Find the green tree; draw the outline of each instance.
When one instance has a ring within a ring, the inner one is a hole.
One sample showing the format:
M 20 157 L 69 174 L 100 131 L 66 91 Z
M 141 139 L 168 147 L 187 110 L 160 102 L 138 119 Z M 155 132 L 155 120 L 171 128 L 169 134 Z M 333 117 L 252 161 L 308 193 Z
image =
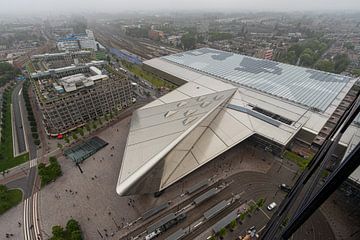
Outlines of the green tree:
M 359 77 L 360 75 L 360 69 L 354 69 L 352 72 L 353 75 L 357 77 Z
M 184 49 L 187 50 L 195 48 L 196 40 L 196 38 L 194 34 L 186 33 L 188 34 L 184 34 L 181 39 L 181 42 Z
M 70 239 L 71 240 L 80 240 L 84 239 L 82 237 L 82 232 L 79 230 L 71 232 Z
M 38 133 L 37 132 L 33 132 L 32 135 L 32 136 L 34 139 L 38 139 L 39 137 Z
M 244 213 L 245 212 L 241 213 L 239 218 L 240 218 L 241 221 L 244 221 L 245 219 L 246 214 Z
M 314 52 L 309 48 L 305 49 L 301 54 L 300 57 L 300 61 L 301 65 L 306 66 L 311 66 L 313 65 L 315 61 Z
M 294 51 L 296 56 L 298 56 L 296 57 L 300 56 L 300 54 L 304 51 L 304 47 L 302 45 L 298 44 L 295 44 L 291 46 L 288 50 L 288 52 Z
M 222 238 L 226 235 L 227 231 L 226 232 L 226 228 L 222 228 L 219 232 L 218 235 Z
M 334 72 L 334 63 L 332 61 L 328 60 L 324 59 L 326 60 L 318 60 L 315 65 L 314 67 L 319 70 L 325 71 L 328 72 Z
M 337 54 L 334 58 L 334 67 L 335 73 L 340 73 L 346 70 L 349 64 L 350 64 L 350 60 L 347 54 Z
M 296 55 L 295 51 L 289 51 L 286 56 L 285 62 L 291 64 L 295 64 L 296 62 L 298 57 Z
M 237 222 L 235 218 L 234 220 L 230 222 L 229 226 L 231 229 L 235 229 L 237 224 Z
M 73 133 L 72 136 L 73 139 L 76 140 L 79 138 L 77 136 L 76 133 Z
M 72 219 L 71 219 L 67 222 L 66 227 L 66 231 L 69 233 L 71 233 L 75 231 L 79 231 L 80 229 L 79 223 L 76 220 Z
M 78 130 L 77 130 L 80 135 L 83 136 L 84 136 L 84 132 L 83 128 L 78 128 Z
M 53 226 L 52 229 L 52 233 L 54 237 L 58 237 L 63 238 L 65 235 L 64 229 L 60 226 L 56 225 L 57 226 Z
M 344 45 L 344 47 L 348 49 L 349 50 L 354 50 L 355 48 L 355 46 L 350 42 L 346 42 Z

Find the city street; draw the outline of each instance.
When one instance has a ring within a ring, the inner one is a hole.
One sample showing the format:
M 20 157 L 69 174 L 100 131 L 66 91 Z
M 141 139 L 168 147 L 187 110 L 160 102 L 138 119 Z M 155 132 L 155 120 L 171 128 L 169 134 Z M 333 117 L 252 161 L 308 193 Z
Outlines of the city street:
M 27 151 L 28 151 L 27 143 L 27 139 L 25 138 L 24 129 L 24 117 L 22 113 L 22 103 L 23 99 L 21 93 L 22 95 L 22 91 L 23 83 L 21 83 L 17 85 L 13 91 L 12 96 L 13 117 L 12 115 L 13 121 L 13 133 L 14 149 L 15 156 L 19 155 Z

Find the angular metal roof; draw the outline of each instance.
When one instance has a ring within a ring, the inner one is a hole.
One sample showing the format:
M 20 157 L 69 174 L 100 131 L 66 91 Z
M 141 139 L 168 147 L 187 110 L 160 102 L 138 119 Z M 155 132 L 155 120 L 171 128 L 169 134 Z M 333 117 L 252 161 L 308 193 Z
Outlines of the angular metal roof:
M 349 81 L 351 78 L 345 76 L 304 68 L 262 59 L 258 59 L 246 56 L 218 50 L 207 48 L 204 48 L 162 57 L 160 58 L 209 75 L 220 78 L 236 85 L 240 85 L 248 87 L 285 99 L 310 107 L 323 111 L 327 108 Z
M 132 185 L 140 180 L 154 167 L 180 142 L 195 128 L 215 110 L 229 99 L 236 89 L 228 90 L 207 94 L 200 97 L 198 96 L 153 107 L 137 109 L 133 114 L 131 124 L 118 181 L 117 190 L 118 194 L 124 194 L 129 191 Z

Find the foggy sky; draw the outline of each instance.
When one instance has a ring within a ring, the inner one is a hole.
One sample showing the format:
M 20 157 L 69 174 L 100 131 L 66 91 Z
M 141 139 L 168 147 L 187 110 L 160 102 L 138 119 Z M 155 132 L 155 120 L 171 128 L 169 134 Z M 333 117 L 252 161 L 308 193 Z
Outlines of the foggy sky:
M 260 11 L 322 11 L 345 10 L 360 11 L 360 0 L 132 0 L 43 0 L 0 0 L 0 14 L 27 14 L 46 13 L 50 14 L 63 13 L 84 13 L 107 12 L 112 13 L 128 11 L 140 11 L 147 10 L 151 11 L 162 10 L 216 10 L 220 11 L 224 10 L 239 11 L 245 10 Z

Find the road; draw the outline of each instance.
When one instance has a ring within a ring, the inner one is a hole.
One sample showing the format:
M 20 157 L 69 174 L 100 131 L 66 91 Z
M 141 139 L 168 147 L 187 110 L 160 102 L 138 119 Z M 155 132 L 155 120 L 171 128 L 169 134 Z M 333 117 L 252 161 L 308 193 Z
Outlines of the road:
M 13 145 L 18 148 L 13 152 L 17 153 L 16 155 L 23 153 L 27 151 L 27 141 L 25 138 L 24 129 L 23 124 L 24 118 L 22 114 L 22 108 L 21 104 L 22 98 L 22 91 L 23 83 L 19 83 L 15 88 L 12 94 L 12 99 L 13 113 L 13 121 L 14 127 L 12 128 L 16 131 L 12 133 L 15 138 L 17 143 Z

